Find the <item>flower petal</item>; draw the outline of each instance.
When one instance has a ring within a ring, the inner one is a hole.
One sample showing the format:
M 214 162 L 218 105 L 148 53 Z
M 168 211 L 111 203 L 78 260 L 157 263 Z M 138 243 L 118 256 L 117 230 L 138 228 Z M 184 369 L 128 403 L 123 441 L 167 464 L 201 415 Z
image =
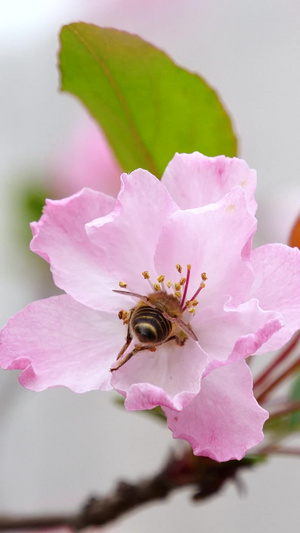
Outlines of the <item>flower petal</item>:
M 255 275 L 255 281 L 251 290 L 251 296 L 259 299 L 260 305 L 263 309 L 276 311 L 282 314 L 284 325 L 281 329 L 270 338 L 270 340 L 259 349 L 257 353 L 265 353 L 282 347 L 300 327 L 300 250 L 297 248 L 291 248 L 282 244 L 269 244 L 253 250 L 252 255 L 252 263 Z
M 205 377 L 202 381 L 201 389 L 199 393 L 188 406 L 178 413 L 168 408 L 164 408 L 168 421 L 168 426 L 173 432 L 173 437 L 186 440 L 191 444 L 195 455 L 201 455 L 209 457 L 217 461 L 227 461 L 233 459 L 241 460 L 248 450 L 262 441 L 263 437 L 262 427 L 269 414 L 258 405 L 253 395 L 252 388 L 252 377 L 249 367 L 243 360 L 231 365 L 219 368 Z
M 54 201 L 48 200 L 40 221 L 32 223 L 33 238 L 31 244 L 31 249 L 50 263 L 54 280 L 57 286 L 65 291 L 80 302 L 96 309 L 107 307 L 107 302 L 103 302 L 103 285 L 111 286 L 111 291 L 115 286 L 109 275 L 102 270 L 105 260 L 105 255 L 104 251 L 94 246 L 89 240 L 85 231 L 85 224 L 91 220 L 105 215 L 111 211 L 115 204 L 115 199 L 102 193 L 88 189 L 84 189 L 78 193 L 66 199 Z
M 78 393 L 94 390 L 108 390 L 112 388 L 110 384 L 111 377 L 110 368 L 115 359 L 123 340 L 122 329 L 116 316 L 92 310 L 80 304 L 67 295 L 62 295 L 32 303 L 11 319 L 1 333 L 0 342 L 0 363 L 3 368 L 24 370 L 19 378 L 22 385 L 34 391 L 39 391 L 56 386 L 65 386 Z
M 187 264 L 191 264 L 191 275 L 187 297 L 189 300 L 198 288 L 201 281 L 201 273 L 206 272 L 208 278 L 204 289 L 198 297 L 197 316 L 200 309 L 207 309 L 218 304 L 223 306 L 230 296 L 237 305 L 245 298 L 253 282 L 253 275 L 250 263 L 247 259 L 250 255 L 249 245 L 256 227 L 256 219 L 247 212 L 244 195 L 241 189 L 237 188 L 217 203 L 204 207 L 191 210 L 177 211 L 170 217 L 162 230 L 156 251 L 155 260 L 157 271 L 161 274 L 165 274 L 168 279 L 174 280 L 178 275 L 175 264 L 180 263 L 184 269 Z
M 219 201 L 224 196 L 231 190 L 236 187 L 240 187 L 244 190 L 247 201 L 247 205 L 251 214 L 255 214 L 257 206 L 254 196 L 256 184 L 256 172 L 248 167 L 245 161 L 237 158 L 229 158 L 224 156 L 210 157 L 205 156 L 198 152 L 190 154 L 176 154 L 167 167 L 162 178 L 162 181 L 179 207 L 186 209 L 198 207 Z
M 122 367 L 118 371 L 113 372 L 112 386 L 126 397 L 125 406 L 128 410 L 152 409 L 158 405 L 165 405 L 177 409 L 181 409 L 199 392 L 201 377 L 207 365 L 207 356 L 195 341 L 188 339 L 183 347 L 176 345 L 175 341 L 168 342 L 158 347 L 156 352 L 141 352 L 134 356 Z
M 143 170 L 136 170 L 129 175 L 123 174 L 121 178 L 122 186 L 115 209 L 107 216 L 87 224 L 86 228 L 91 241 L 105 251 L 107 255 L 106 266 L 110 273 L 118 279 L 127 283 L 131 290 L 144 294 L 149 291 L 149 286 L 142 277 L 142 272 L 146 270 L 156 277 L 153 261 L 155 248 L 163 225 L 171 213 L 178 209 L 165 187 L 152 175 L 148 172 Z
M 79 124 L 63 142 L 52 165 L 51 182 L 51 186 L 60 197 L 69 195 L 74 193 L 85 187 L 89 187 L 111 196 L 116 197 L 120 187 L 120 176 L 122 171 L 104 134 L 97 123 L 92 118 L 87 116 L 84 121 Z
M 211 310 L 202 313 L 197 322 L 197 334 L 201 346 L 208 355 L 209 361 L 209 371 L 225 363 L 231 363 L 245 358 L 254 354 L 258 348 L 268 341 L 272 335 L 282 327 L 281 316 L 274 312 L 270 311 L 265 311 L 261 309 L 257 300 L 253 299 L 236 307 L 232 306 L 230 302 L 225 303 L 222 313 L 218 312 L 214 315 Z

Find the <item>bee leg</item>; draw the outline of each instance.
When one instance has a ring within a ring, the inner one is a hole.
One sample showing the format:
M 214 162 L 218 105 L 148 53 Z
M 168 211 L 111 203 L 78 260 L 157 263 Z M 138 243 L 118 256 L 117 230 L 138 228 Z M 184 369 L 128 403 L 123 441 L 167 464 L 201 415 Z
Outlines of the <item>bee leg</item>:
M 175 336 L 176 344 L 179 346 L 184 346 L 185 342 L 186 342 L 187 338 L 182 338 Z
M 175 340 L 177 345 L 180 346 L 184 346 L 185 343 L 188 337 L 185 332 L 181 330 L 177 335 L 174 335 Z
M 143 347 L 139 345 L 135 345 L 135 348 L 130 352 L 122 359 L 118 362 L 116 366 L 113 367 L 109 370 L 112 372 L 119 369 L 122 366 L 134 355 L 140 351 L 147 349 L 149 349 L 147 347 Z M 119 355 L 118 354 L 117 360 L 119 359 L 129 345 L 132 339 L 131 337 L 129 344 L 126 343 L 124 347 L 122 349 Z
M 134 349 L 130 352 L 122 359 L 121 359 L 117 365 L 110 369 L 111 372 L 117 370 L 127 362 L 131 357 L 135 355 L 141 351 L 147 350 L 152 352 L 156 351 L 156 346 L 147 345 L 145 346 L 139 345 L 135 345 Z
M 185 343 L 187 339 L 187 335 L 186 337 L 184 333 L 183 334 L 182 336 L 174 335 L 173 335 L 166 340 L 165 342 L 164 340 L 164 344 L 172 340 L 176 340 L 175 341 L 178 346 L 183 346 Z
M 116 360 L 120 359 L 125 352 L 129 346 L 132 340 L 132 337 L 130 332 L 129 325 L 127 331 L 126 341 L 124 345 L 118 355 L 116 359 Z

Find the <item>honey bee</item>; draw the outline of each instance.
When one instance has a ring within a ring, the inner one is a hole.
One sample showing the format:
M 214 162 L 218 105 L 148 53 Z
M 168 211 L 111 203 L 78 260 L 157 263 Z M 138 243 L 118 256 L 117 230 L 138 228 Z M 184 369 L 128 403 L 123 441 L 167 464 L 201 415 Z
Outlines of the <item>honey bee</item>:
M 115 290 L 115 292 L 136 297 L 140 300 L 137 305 L 128 312 L 120 311 L 119 318 L 123 320 L 123 323 L 128 324 L 126 341 L 119 353 L 117 357 L 118 364 L 111 368 L 111 372 L 117 370 L 122 366 L 134 355 L 141 351 L 145 350 L 156 351 L 157 347 L 174 339 L 177 345 L 183 346 L 188 337 L 196 341 L 198 340 L 190 325 L 183 322 L 182 318 L 183 310 L 177 297 L 164 291 L 154 292 L 147 296 L 143 296 L 136 293 L 120 290 Z M 134 337 L 139 341 L 129 353 L 122 357 L 132 341 Z

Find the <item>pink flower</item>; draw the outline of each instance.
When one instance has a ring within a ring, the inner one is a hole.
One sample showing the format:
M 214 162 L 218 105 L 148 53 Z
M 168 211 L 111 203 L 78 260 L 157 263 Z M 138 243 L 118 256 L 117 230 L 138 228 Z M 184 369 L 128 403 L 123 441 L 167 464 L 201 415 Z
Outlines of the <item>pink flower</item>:
M 50 165 L 51 186 L 56 196 L 60 198 L 63 196 L 75 193 L 83 187 L 90 187 L 96 190 L 100 190 L 105 193 L 113 196 L 117 196 L 120 186 L 120 178 L 121 170 L 109 145 L 106 138 L 100 128 L 94 121 L 90 119 L 81 124 L 79 128 L 74 130 L 69 138 L 64 145 L 60 153 L 55 155 L 54 162 L 52 161 Z
M 31 249 L 49 262 L 55 283 L 66 294 L 33 303 L 11 319 L 2 333 L 0 361 L 3 368 L 21 369 L 20 383 L 37 392 L 53 386 L 66 386 L 78 393 L 97 389 L 106 390 L 113 388 L 125 397 L 125 407 L 129 410 L 151 409 L 158 405 L 162 406 L 174 437 L 190 441 L 195 454 L 208 456 L 219 461 L 240 458 L 263 438 L 262 427 L 268 415 L 257 403 L 253 395 L 251 374 L 245 358 L 256 353 L 263 353 L 282 347 L 300 326 L 300 251 L 283 245 L 267 245 L 251 251 L 251 243 L 256 227 L 254 194 L 256 175 L 242 160 L 219 157 L 211 158 L 196 153 L 176 155 L 168 165 L 161 182 L 143 169 L 121 176 L 121 189 L 117 199 L 87 188 L 64 200 L 48 201 L 41 221 L 32 224 L 33 236 Z M 116 358 L 124 345 L 128 327 L 130 322 L 128 344 L 117 363 Z M 133 349 L 138 353 L 128 358 Z

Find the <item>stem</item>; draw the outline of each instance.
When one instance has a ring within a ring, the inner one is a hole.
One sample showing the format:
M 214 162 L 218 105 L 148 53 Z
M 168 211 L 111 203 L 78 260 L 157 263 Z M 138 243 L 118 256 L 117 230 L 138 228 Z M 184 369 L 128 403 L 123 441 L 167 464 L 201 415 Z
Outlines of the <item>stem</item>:
M 235 479 L 237 471 L 244 467 L 251 467 L 255 462 L 250 458 L 246 457 L 240 461 L 232 460 L 222 464 L 205 457 L 195 457 L 189 449 L 185 454 L 178 458 L 172 455 L 160 473 L 153 477 L 141 481 L 135 484 L 131 484 L 127 482 L 119 482 L 114 491 L 106 497 L 91 498 L 78 514 L 34 517 L 10 517 L 0 516 L 0 530 L 43 529 L 58 527 L 67 527 L 72 530 L 81 529 L 91 526 L 100 526 L 110 522 L 132 509 L 149 502 L 166 498 L 171 492 L 182 487 L 194 486 L 193 500 L 206 498 L 218 492 L 228 479 Z
M 300 401 L 296 401 L 294 402 L 286 402 L 283 406 L 272 413 L 271 412 L 268 421 L 269 419 L 269 421 L 275 418 L 277 418 L 291 413 L 300 410 Z
M 278 454 L 296 456 L 294 455 L 299 456 L 300 454 L 300 448 L 292 447 L 281 447 L 276 444 L 270 444 L 260 449 L 259 454 L 260 455 Z
M 256 399 L 258 403 L 263 403 L 272 390 L 275 388 L 284 380 L 291 374 L 295 372 L 296 370 L 300 368 L 300 357 L 289 367 L 279 376 L 268 386 L 265 389 L 260 395 L 256 396 Z
M 285 350 L 279 354 L 263 372 L 254 382 L 253 387 L 254 389 L 258 387 L 260 385 L 268 378 L 270 374 L 279 364 L 286 359 L 295 347 L 299 341 L 300 339 L 300 330 L 294 337 L 290 344 L 289 344 Z

